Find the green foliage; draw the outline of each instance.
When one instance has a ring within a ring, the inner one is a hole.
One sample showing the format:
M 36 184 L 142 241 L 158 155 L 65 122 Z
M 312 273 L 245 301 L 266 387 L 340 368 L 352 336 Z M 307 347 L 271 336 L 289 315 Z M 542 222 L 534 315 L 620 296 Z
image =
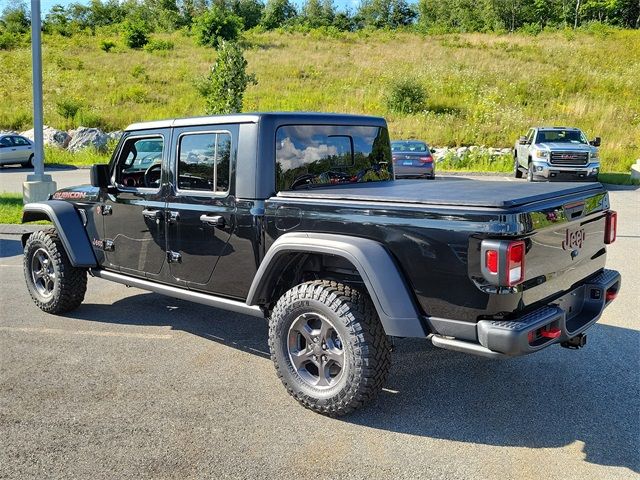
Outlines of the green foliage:
M 242 19 L 230 11 L 218 6 L 214 6 L 197 18 L 194 27 L 197 41 L 199 45 L 207 46 L 217 48 L 221 41 L 235 41 L 238 37 L 243 28 Z
M 0 113 L 0 130 L 21 131 L 28 129 L 33 124 L 32 115 L 29 111 L 21 110 L 15 111 L 13 109 Z
M 108 40 L 102 40 L 100 43 L 100 47 L 103 51 L 108 53 L 109 52 L 114 48 L 116 47 L 116 43 L 114 41 Z
M 175 44 L 169 40 L 155 39 L 151 39 L 149 43 L 144 46 L 144 50 L 148 52 L 174 50 Z
M 307 0 L 303 7 L 302 14 L 304 23 L 313 28 L 333 26 L 336 14 L 332 0 Z
M 58 114 L 66 120 L 69 121 L 73 120 L 76 116 L 79 110 L 82 108 L 83 104 L 80 100 L 73 98 L 62 98 L 56 102 L 56 110 Z
M 264 4 L 259 0 L 232 0 L 230 3 L 231 9 L 234 14 L 241 18 L 245 29 L 250 29 L 255 27 L 260 24 L 264 9 Z
M 0 224 L 18 224 L 22 223 L 22 211 L 24 206 L 22 195 L 10 193 L 0 193 Z
M 139 49 L 145 46 L 149 40 L 148 33 L 149 29 L 142 21 L 128 21 L 123 24 L 122 28 L 125 44 L 130 48 L 135 49 Z
M 10 50 L 19 46 L 22 42 L 22 34 L 15 33 L 8 31 L 0 32 L 0 50 Z
M 405 0 L 363 0 L 358 11 L 358 15 L 362 20 L 365 26 L 369 26 L 377 28 L 390 28 L 394 29 L 399 27 L 411 25 L 418 16 L 417 10 Z
M 7 32 L 15 34 L 23 34 L 28 32 L 30 28 L 30 15 L 25 4 L 20 1 L 18 1 L 4 8 L 0 17 L 0 32 Z
M 392 112 L 404 114 L 410 114 L 424 111 L 426 105 L 427 93 L 421 82 L 416 79 L 410 78 L 403 78 L 393 82 L 390 87 L 390 90 L 387 96 L 387 108 Z
M 460 158 L 449 152 L 445 156 L 437 165 L 438 169 L 442 170 L 486 172 L 501 172 L 510 173 L 513 169 L 513 159 L 511 155 L 492 155 L 485 150 L 467 150 Z
M 97 128 L 107 131 L 117 129 L 102 117 L 96 113 L 85 109 L 80 109 L 75 118 L 74 126 L 82 126 L 86 127 Z
M 294 5 L 288 0 L 269 0 L 266 5 L 262 20 L 262 24 L 267 30 L 279 28 L 291 23 L 293 19 L 298 15 Z
M 244 93 L 248 85 L 256 82 L 254 76 L 246 73 L 247 62 L 244 57 L 242 49 L 237 43 L 222 41 L 218 53 L 216 61 L 209 75 L 198 85 L 198 89 L 205 99 L 207 114 L 222 114 L 237 113 L 242 111 Z

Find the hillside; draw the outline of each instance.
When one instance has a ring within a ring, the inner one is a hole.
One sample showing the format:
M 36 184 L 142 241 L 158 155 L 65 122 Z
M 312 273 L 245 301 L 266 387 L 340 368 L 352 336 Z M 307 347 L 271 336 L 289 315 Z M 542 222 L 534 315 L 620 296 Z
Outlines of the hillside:
M 590 137 L 598 135 L 603 139 L 602 156 L 604 171 L 626 171 L 640 154 L 640 31 L 608 30 L 545 33 L 538 35 L 456 34 L 424 36 L 418 34 L 367 30 L 333 36 L 278 32 L 245 34 L 249 71 L 256 74 L 258 84 L 249 88 L 245 98 L 245 110 L 320 110 L 383 115 L 388 119 L 393 138 L 420 137 L 436 145 L 467 145 L 508 146 L 532 124 L 572 125 L 584 129 Z M 60 128 L 69 128 L 80 123 L 116 130 L 134 121 L 203 114 L 204 103 L 193 84 L 206 73 L 215 57 L 215 50 L 195 46 L 193 39 L 178 32 L 155 36 L 174 42 L 174 50 L 150 52 L 127 49 L 118 37 L 78 35 L 69 38 L 45 34 L 44 59 L 45 123 Z M 26 129 L 30 127 L 31 78 L 29 48 L 0 52 L 0 128 Z M 388 113 L 384 100 L 391 81 L 405 76 L 418 78 L 428 91 L 427 112 L 401 116 Z M 57 104 L 72 98 L 84 105 L 73 123 L 62 117 Z M 99 48 L 104 39 L 114 40 L 118 46 L 107 54 Z

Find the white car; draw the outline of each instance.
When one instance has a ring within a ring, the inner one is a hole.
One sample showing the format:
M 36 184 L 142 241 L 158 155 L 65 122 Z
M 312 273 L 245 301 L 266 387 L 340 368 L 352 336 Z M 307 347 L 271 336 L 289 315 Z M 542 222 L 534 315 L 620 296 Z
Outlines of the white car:
M 16 134 L 0 134 L 0 166 L 11 164 L 20 164 L 24 167 L 32 167 L 33 154 L 34 150 L 34 143 L 27 138 Z

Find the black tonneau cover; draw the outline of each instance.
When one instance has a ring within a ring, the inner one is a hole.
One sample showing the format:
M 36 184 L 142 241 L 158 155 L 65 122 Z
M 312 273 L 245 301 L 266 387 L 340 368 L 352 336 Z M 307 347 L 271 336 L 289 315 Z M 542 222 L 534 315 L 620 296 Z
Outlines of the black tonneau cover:
M 594 194 L 606 191 L 600 183 L 573 183 L 563 182 L 533 183 L 502 181 L 481 181 L 454 179 L 433 181 L 401 180 L 311 188 L 302 190 L 280 192 L 277 196 L 288 198 L 314 198 L 318 199 L 410 203 L 477 207 L 510 208 L 572 194 L 585 193 Z

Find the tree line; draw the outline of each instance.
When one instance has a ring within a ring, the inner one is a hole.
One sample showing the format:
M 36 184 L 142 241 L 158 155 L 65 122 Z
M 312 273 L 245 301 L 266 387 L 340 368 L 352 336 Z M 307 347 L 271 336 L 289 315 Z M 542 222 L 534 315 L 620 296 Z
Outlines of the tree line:
M 96 28 L 126 24 L 138 25 L 149 31 L 171 31 L 184 28 L 191 29 L 205 16 L 217 18 L 215 24 L 227 28 L 243 30 L 255 28 L 270 30 L 281 28 L 315 28 L 328 27 L 343 31 L 356 31 L 364 28 L 393 29 L 408 27 L 439 33 L 455 32 L 515 31 L 520 29 L 575 28 L 587 22 L 598 22 L 624 28 L 640 28 L 640 0 L 419 0 L 416 4 L 404 0 L 363 0 L 354 11 L 337 9 L 332 0 L 307 0 L 299 9 L 289 0 L 216 0 L 91 0 L 89 4 L 73 3 L 68 6 L 56 5 L 43 17 L 44 31 L 68 36 L 85 31 L 95 32 Z M 0 34 L 20 34 L 28 32 L 30 25 L 28 6 L 21 0 L 12 0 L 0 15 Z

